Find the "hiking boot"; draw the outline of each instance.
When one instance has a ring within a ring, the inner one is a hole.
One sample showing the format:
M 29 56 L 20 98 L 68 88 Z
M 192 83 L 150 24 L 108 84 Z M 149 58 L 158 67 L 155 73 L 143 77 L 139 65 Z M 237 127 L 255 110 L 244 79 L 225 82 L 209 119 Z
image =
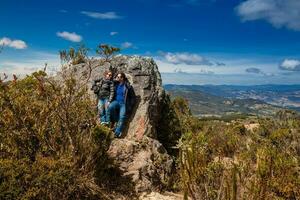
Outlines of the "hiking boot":
M 115 136 L 116 138 L 120 138 L 122 135 L 121 131 L 120 133 L 114 131 Z

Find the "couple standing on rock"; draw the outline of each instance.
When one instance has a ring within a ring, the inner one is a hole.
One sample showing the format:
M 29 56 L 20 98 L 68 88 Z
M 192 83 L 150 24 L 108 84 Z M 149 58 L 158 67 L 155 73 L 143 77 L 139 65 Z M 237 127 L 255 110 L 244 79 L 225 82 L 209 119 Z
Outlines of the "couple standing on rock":
M 114 132 L 116 137 L 120 137 L 122 133 L 124 127 L 125 121 L 129 115 L 133 108 L 135 103 L 135 94 L 133 89 L 126 77 L 126 75 L 122 72 L 117 74 L 114 80 L 113 77 L 113 72 L 109 71 L 104 72 L 104 77 L 99 79 L 95 80 L 93 84 L 92 89 L 97 96 L 98 100 L 98 111 L 101 124 L 106 125 L 110 127 L 112 122 L 117 122 L 116 127 L 115 125 Z

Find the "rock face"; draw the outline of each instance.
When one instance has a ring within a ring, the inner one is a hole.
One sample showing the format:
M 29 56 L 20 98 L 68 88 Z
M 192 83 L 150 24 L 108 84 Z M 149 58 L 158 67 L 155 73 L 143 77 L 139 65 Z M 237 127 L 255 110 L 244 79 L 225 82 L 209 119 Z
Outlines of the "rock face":
M 137 99 L 136 108 L 133 112 L 125 129 L 122 138 L 118 139 L 114 139 L 108 152 L 110 156 L 114 159 L 126 176 L 130 176 L 135 186 L 137 192 L 148 191 L 156 189 L 162 185 L 167 184 L 170 174 L 173 161 L 157 138 L 157 132 L 156 128 L 160 117 L 160 103 L 167 97 L 163 88 L 160 74 L 158 68 L 153 59 L 149 58 L 133 56 L 115 56 L 110 62 L 102 63 L 98 61 L 94 61 L 92 65 L 95 69 L 92 74 L 92 80 L 103 76 L 103 72 L 111 67 L 115 68 L 120 72 L 124 72 L 134 89 Z

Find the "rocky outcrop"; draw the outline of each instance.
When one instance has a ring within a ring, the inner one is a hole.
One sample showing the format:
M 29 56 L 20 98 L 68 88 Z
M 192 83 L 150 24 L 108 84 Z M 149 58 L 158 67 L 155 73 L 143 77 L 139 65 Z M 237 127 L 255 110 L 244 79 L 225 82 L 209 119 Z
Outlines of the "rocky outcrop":
M 164 89 L 162 87 L 162 80 L 158 68 L 153 59 L 144 57 L 132 56 L 116 56 L 109 62 L 104 63 L 96 60 L 92 64 L 93 71 L 91 79 L 92 80 L 103 76 L 103 72 L 111 67 L 120 71 L 124 72 L 131 83 L 137 97 L 137 104 L 128 122 L 122 138 L 113 140 L 108 153 L 114 159 L 116 163 L 124 173 L 124 176 L 130 176 L 134 184 L 137 192 L 148 191 L 154 190 L 168 183 L 169 178 L 173 161 L 166 151 L 162 144 L 157 139 L 157 125 L 160 119 L 161 106 L 159 106 L 166 96 Z

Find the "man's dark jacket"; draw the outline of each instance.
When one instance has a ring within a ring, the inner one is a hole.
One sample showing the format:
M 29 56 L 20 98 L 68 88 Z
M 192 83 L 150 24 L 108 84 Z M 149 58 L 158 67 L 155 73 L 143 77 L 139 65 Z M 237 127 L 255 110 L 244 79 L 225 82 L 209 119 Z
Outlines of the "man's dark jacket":
M 94 82 L 92 86 L 92 91 L 93 89 L 96 95 L 97 95 L 98 99 L 107 98 L 108 100 L 108 102 L 112 102 L 112 101 L 114 97 L 114 85 L 113 81 L 105 79 L 106 78 L 102 78 L 94 80 Z
M 124 89 L 125 90 L 124 93 L 124 98 L 126 109 L 126 114 L 130 114 L 132 111 L 135 105 L 136 101 L 136 96 L 133 88 L 128 81 L 125 81 L 124 86 L 125 86 Z M 115 93 L 117 90 L 117 86 L 118 88 L 119 82 L 117 81 L 114 82 L 115 86 Z M 115 97 L 117 96 L 115 95 L 114 95 Z

